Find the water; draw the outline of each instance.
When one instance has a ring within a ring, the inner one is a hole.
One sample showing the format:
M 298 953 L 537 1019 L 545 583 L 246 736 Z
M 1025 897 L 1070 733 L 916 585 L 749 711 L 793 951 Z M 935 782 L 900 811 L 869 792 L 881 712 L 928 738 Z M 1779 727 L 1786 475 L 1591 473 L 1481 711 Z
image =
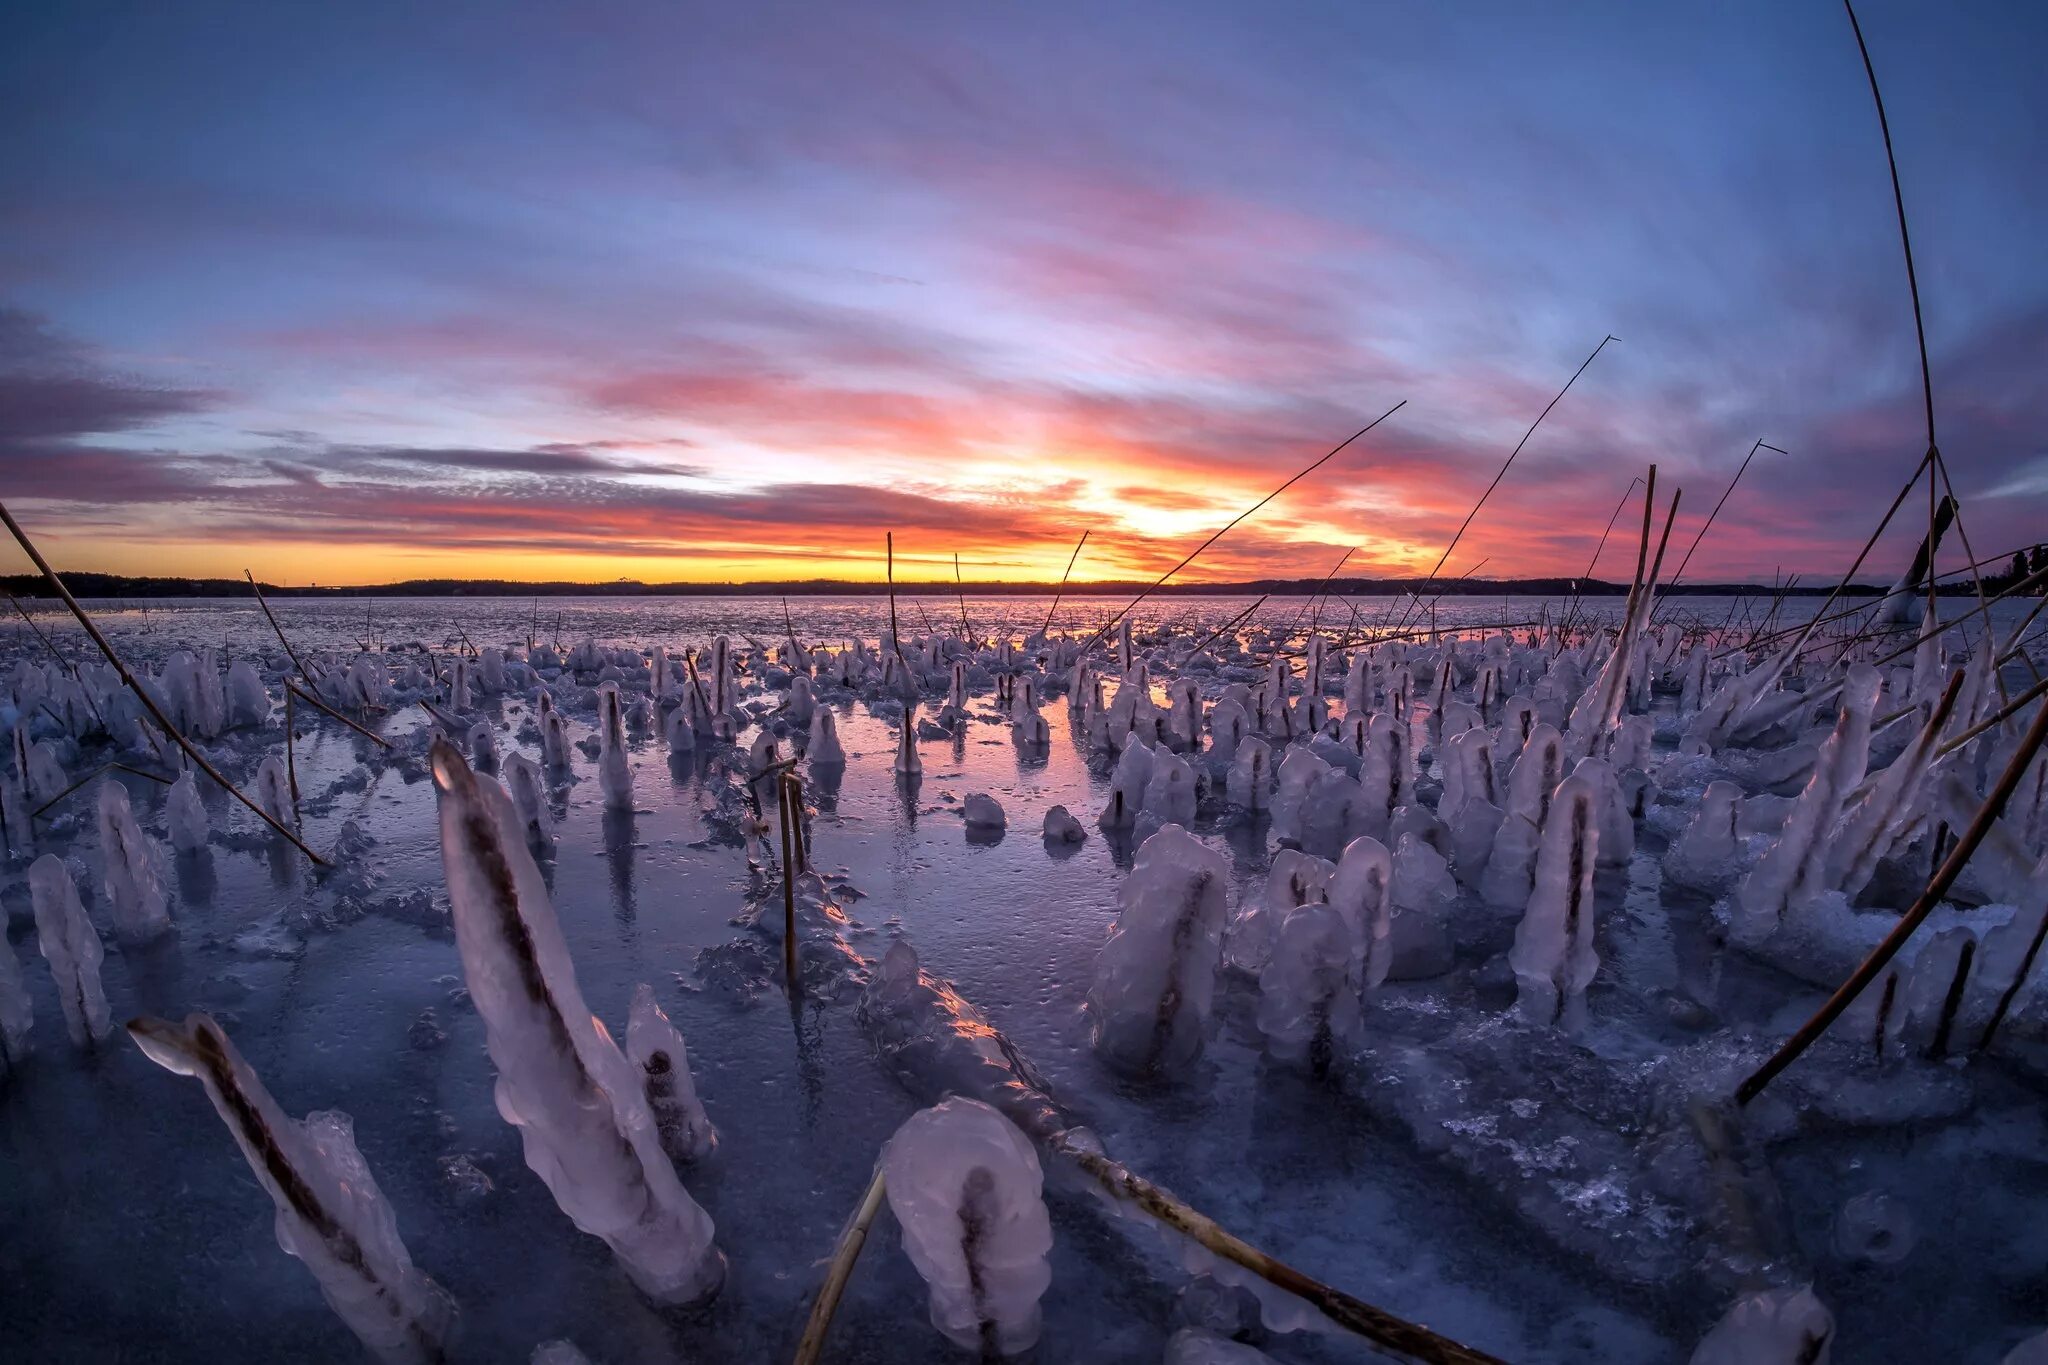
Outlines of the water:
M 173 863 L 177 935 L 139 951 L 108 942 L 105 983 L 117 1017 L 212 1011 L 290 1113 L 345 1109 L 417 1262 L 463 1305 L 457 1360 L 521 1360 L 542 1339 L 570 1337 L 597 1362 L 754 1361 L 788 1356 L 829 1253 L 884 1141 L 916 1106 L 875 1063 L 845 999 L 786 1006 L 779 987 L 705 978 L 698 954 L 736 937 L 735 917 L 780 896 L 704 818 L 718 779 L 705 754 L 673 765 L 656 737 L 634 740 L 635 810 L 606 813 L 590 760 L 578 753 L 547 871 L 586 997 L 620 1037 L 634 984 L 646 980 L 688 1040 L 699 1091 L 723 1139 L 709 1166 L 684 1174 L 733 1263 L 727 1291 L 703 1314 L 674 1320 L 645 1306 L 598 1243 L 572 1228 L 522 1162 L 515 1132 L 495 1114 L 480 1022 L 466 1004 L 445 910 L 433 795 L 420 764 L 387 763 L 361 738 L 303 712 L 297 759 L 308 843 L 329 850 L 349 820 L 376 840 L 347 894 L 209 787 L 214 847 Z M 1090 1052 L 1080 1005 L 1131 849 L 1094 829 L 1108 768 L 1079 746 L 1058 700 L 1049 753 L 1026 757 L 991 715 L 922 747 L 924 781 L 907 801 L 888 771 L 896 729 L 862 702 L 840 710 L 848 767 L 838 788 L 815 786 L 814 863 L 852 889 L 853 947 L 874 959 L 900 934 L 1011 1037 L 1118 1156 L 1250 1241 L 1371 1302 L 1516 1361 L 1678 1360 L 1720 1308 L 1677 1284 L 1622 1284 L 1531 1230 L 1499 1194 L 1419 1149 L 1371 1095 L 1263 1059 L 1246 982 L 1225 984 L 1217 1033 L 1194 1077 L 1169 1087 L 1115 1081 Z M 0 1094 L 0 1360 L 224 1362 L 357 1358 L 356 1345 L 272 1236 L 270 1207 L 195 1084 L 151 1065 L 118 1034 L 96 1055 L 73 1053 L 33 940 L 23 862 L 0 872 L 9 935 L 36 995 L 35 1058 Z M 769 598 L 523 599 L 283 600 L 274 605 L 299 652 L 345 659 L 365 640 L 390 647 L 542 643 L 701 646 L 715 630 L 772 643 L 783 635 L 783 604 Z M 1182 1272 L 1166 1240 L 1055 1178 L 1053 1278 L 1038 1361 L 1157 1360 L 1173 1327 Z M 1698 910 L 1668 912 L 1656 885 L 1659 838 L 1646 830 L 1635 865 L 1602 878 L 1604 971 L 1592 1008 L 1615 1025 L 1612 1043 L 1653 1054 L 1687 1039 L 1643 1003 L 1710 972 L 1740 1018 L 1804 1012 L 1819 993 L 1704 944 Z M 884 1218 L 841 1305 L 827 1360 L 913 1362 L 960 1359 L 924 1319 L 924 1292 Z M 1979 1287 L 1969 1312 L 1853 1279 L 1834 1297 L 1856 1360 L 1919 1360 L 1917 1342 L 1984 1339 L 2025 1286 Z M 107 605 L 97 619 L 137 663 L 200 643 L 265 658 L 274 696 L 282 656 L 259 611 L 243 600 Z M 884 599 L 789 599 L 797 633 L 811 642 L 886 634 Z M 1265 880 L 1269 842 L 1204 810 L 1195 832 L 1231 856 L 1233 909 Z M 88 789 L 63 804 L 44 844 L 84 859 L 88 911 L 105 928 Z M 1460 975 L 1394 989 L 1405 1010 L 1498 1010 L 1505 1000 Z M 1438 626 L 1535 621 L 1543 602 L 1445 599 Z M 1170 598 L 1140 616 L 1207 631 L 1255 599 Z M 1045 599 L 967 599 L 976 629 L 1036 630 Z M 1283 1361 L 1372 1360 L 1358 1342 L 1298 1334 L 1266 1344 Z M 968 843 L 958 806 L 973 791 L 994 795 L 1010 819 L 1000 843 Z M 483 701 L 505 751 L 537 752 L 526 700 Z M 1048 852 L 1037 825 L 1054 802 L 1080 815 L 1091 836 L 1074 851 Z M 952 598 L 902 602 L 903 632 L 958 621 Z M 2025 1164 L 2025 1207 L 2048 1208 L 2038 1159 L 2005 1143 L 1984 1160 Z M 161 831 L 163 787 L 124 776 L 145 828 Z M 1122 602 L 1068 599 L 1058 622 L 1091 629 Z M 222 744 L 238 780 L 281 732 Z M 18 620 L 0 629 L 0 664 L 41 653 Z M 1930 1321 L 1898 1341 L 1879 1328 L 1911 1301 Z M 417 706 L 383 717 L 379 730 L 400 741 L 427 722 Z M 1718 622 L 1728 600 L 1678 599 L 1672 612 Z M 45 612 L 41 618 L 67 654 L 83 658 L 86 641 Z M 1306 604 L 1271 600 L 1254 620 L 1285 627 Z M 1836 1153 L 1815 1141 L 1788 1156 L 1793 1165 L 1829 1164 Z M 1351 605 L 1320 607 L 1323 624 L 1349 624 Z M 1399 605 L 1360 598 L 1367 623 Z M 575 737 L 591 732 L 588 707 L 573 711 Z

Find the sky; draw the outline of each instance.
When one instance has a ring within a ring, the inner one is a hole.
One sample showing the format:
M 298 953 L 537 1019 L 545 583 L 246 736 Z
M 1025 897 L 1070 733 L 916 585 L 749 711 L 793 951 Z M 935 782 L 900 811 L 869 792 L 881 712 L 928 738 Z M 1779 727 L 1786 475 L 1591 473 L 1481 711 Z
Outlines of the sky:
M 1690 580 L 1840 575 L 1926 448 L 1913 324 L 1879 128 L 1846 16 L 1824 0 L 1699 5 L 1118 0 L 946 3 L 213 3 L 0 6 L 0 495 L 61 568 L 341 584 L 429 577 L 674 581 L 881 577 L 888 531 L 904 578 L 1054 580 L 1086 530 L 1075 579 L 1156 576 L 1280 482 L 1398 402 L 1400 411 L 1206 551 L 1184 578 L 1302 577 L 1425 574 L 1530 423 L 1604 336 L 1616 336 L 1543 423 L 1444 569 L 1483 576 L 1582 575 L 1619 500 L 1651 463 L 1683 495 L 1672 543 L 1686 546 L 1758 438 L 1787 451 L 1759 454 L 1686 572 Z M 1918 260 L 1941 445 L 1972 547 L 1984 557 L 2034 541 L 2048 518 L 2048 5 L 1869 0 L 1859 12 L 1887 98 Z M 1599 572 L 1626 578 L 1640 510 L 1625 510 Z M 1910 513 L 1872 561 L 1885 578 L 1909 558 Z

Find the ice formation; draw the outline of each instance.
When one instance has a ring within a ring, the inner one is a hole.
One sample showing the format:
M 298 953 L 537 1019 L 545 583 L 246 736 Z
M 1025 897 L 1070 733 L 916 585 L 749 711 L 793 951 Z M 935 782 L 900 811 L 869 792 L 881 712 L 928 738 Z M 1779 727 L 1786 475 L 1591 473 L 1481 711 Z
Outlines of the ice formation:
M 633 782 L 626 752 L 626 740 L 620 694 L 616 683 L 606 682 L 597 689 L 598 715 L 598 732 L 600 743 L 599 782 L 607 807 L 616 810 L 629 810 L 633 804 Z
M 896 751 L 894 770 L 900 778 L 916 778 L 922 775 L 922 762 L 916 746 L 916 708 L 914 702 L 905 705 Z
M 1019 1355 L 1036 1343 L 1041 1328 L 1039 1302 L 1050 1283 L 1051 1225 L 1042 1194 L 1043 1178 L 1036 1152 L 1023 1133 L 997 1110 L 975 1099 L 954 1097 L 911 1116 L 888 1142 L 880 1159 L 890 1208 L 902 1230 L 904 1249 L 929 1286 L 931 1321 L 949 1340 L 967 1349 L 1004 1356 Z
M 154 1018 L 136 1019 L 127 1028 L 144 1053 L 169 1071 L 198 1078 L 262 1186 L 276 1204 L 275 1230 L 280 1246 L 308 1266 L 329 1305 L 372 1353 L 388 1362 L 439 1362 L 455 1307 L 444 1291 L 415 1267 L 397 1232 L 395 1217 L 356 1146 L 350 1117 L 337 1111 L 316 1112 L 297 1122 L 286 1116 L 220 1028 L 205 1014 L 192 1014 L 181 1025 Z
M 229 728 L 257 727 L 267 723 L 271 708 L 271 702 L 260 675 L 252 664 L 244 659 L 231 664 L 227 674 L 226 693 L 226 723 Z
M 1182 1328 L 1169 1339 L 1163 1365 L 1273 1365 L 1273 1358 L 1253 1347 L 1196 1328 Z
M 1737 941 L 1754 945 L 1776 932 L 1788 909 L 1800 907 L 1824 890 L 1829 838 L 1850 796 L 1865 775 L 1869 755 L 1871 719 L 1881 685 L 1880 675 L 1866 663 L 1851 667 L 1841 695 L 1839 719 L 1778 840 L 1765 853 L 1737 890 L 1732 928 Z
M 963 819 L 968 830 L 974 832 L 995 833 L 1005 829 L 1005 816 L 1001 806 L 994 798 L 984 793 L 973 793 L 966 798 L 962 806 Z
M 175 780 L 169 790 L 166 801 L 166 816 L 170 843 L 180 853 L 196 853 L 206 848 L 209 840 L 209 820 L 198 793 L 194 773 L 188 769 Z
M 515 752 L 504 761 L 503 774 L 524 836 L 529 844 L 545 849 L 552 847 L 554 840 L 553 817 L 548 805 L 544 776 L 540 768 L 530 759 Z
M 1575 1027 L 1584 1020 L 1584 993 L 1599 964 L 1594 945 L 1593 876 L 1598 853 L 1600 788 L 1596 774 L 1606 767 L 1603 759 L 1587 758 L 1557 789 L 1543 824 L 1532 893 L 1517 931 L 1509 959 L 1518 983 L 1517 1009 L 1531 1022 Z
M 1690 1365 L 1829 1365 L 1835 1328 L 1832 1315 L 1809 1288 L 1763 1290 L 1740 1297 L 1700 1343 L 1690 1358 Z
M 846 761 L 845 751 L 838 738 L 835 716 L 828 707 L 818 706 L 813 714 L 805 753 L 813 767 L 843 766 Z
M 1178 1071 L 1199 1054 L 1214 992 L 1226 906 L 1228 868 L 1223 858 L 1177 825 L 1169 823 L 1139 847 L 1133 868 L 1119 889 L 1119 916 L 1096 960 L 1087 999 L 1096 1050 L 1115 1066 L 1132 1071 Z
M 645 1094 L 659 1134 L 662 1149 L 676 1162 L 694 1163 L 709 1157 L 717 1148 L 718 1134 L 697 1096 L 683 1038 L 656 1001 L 652 987 L 642 982 L 635 990 L 628 1022 L 626 1054 L 641 1070 Z
M 104 950 L 98 933 L 86 915 L 69 868 L 54 854 L 43 854 L 29 869 L 29 883 L 40 948 L 53 976 L 71 1040 L 76 1046 L 87 1047 L 112 1031 L 112 1017 L 100 977 Z
M 477 765 L 488 769 L 494 767 L 499 760 L 495 732 L 489 720 L 481 719 L 470 727 L 466 739 L 472 760 Z
M 259 765 L 250 795 L 258 807 L 285 829 L 296 829 L 297 817 L 288 775 L 284 761 L 274 753 L 266 756 Z
M 472 999 L 485 1024 L 487 1046 L 498 1072 L 499 1111 L 520 1130 L 528 1163 L 578 1228 L 605 1239 L 639 1289 L 658 1302 L 682 1305 L 707 1299 L 722 1285 L 726 1261 L 714 1245 L 712 1221 L 683 1189 L 660 1142 L 658 1125 L 634 1068 L 584 1003 L 554 909 L 510 799 L 493 779 L 473 774 L 453 746 L 436 740 L 431 759 L 439 803 L 443 855 L 456 937 Z
M 101 783 L 98 796 L 98 820 L 103 880 L 117 934 L 127 941 L 150 939 L 171 929 L 160 851 L 141 829 L 133 814 L 126 789 L 111 777 Z

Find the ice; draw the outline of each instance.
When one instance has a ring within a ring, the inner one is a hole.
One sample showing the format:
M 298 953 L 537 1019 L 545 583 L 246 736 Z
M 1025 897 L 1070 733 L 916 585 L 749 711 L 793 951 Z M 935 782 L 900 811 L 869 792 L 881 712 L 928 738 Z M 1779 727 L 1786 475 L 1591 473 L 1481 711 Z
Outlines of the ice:
M 1707 890 L 1719 889 L 1738 874 L 1742 841 L 1737 829 L 1742 803 L 1742 789 L 1735 783 L 1721 779 L 1708 784 L 1687 827 L 1666 853 L 1663 863 L 1665 876 L 1676 884 Z
M 899 778 L 920 778 L 923 770 L 922 760 L 916 745 L 916 706 L 913 701 L 905 705 L 901 726 L 898 736 L 894 769 Z
M 695 746 L 695 732 L 685 708 L 677 705 L 666 712 L 662 722 L 663 738 L 671 755 L 691 753 Z
M 1797 908 L 1827 888 L 1824 869 L 1830 835 L 1852 791 L 1864 778 L 1870 745 L 1870 722 L 1882 681 L 1874 668 L 1864 663 L 1851 667 L 1841 698 L 1841 713 L 1832 735 L 1822 748 L 1813 773 L 1794 806 L 1779 840 L 1765 853 L 1736 891 L 1732 929 L 1737 942 L 1754 945 L 1775 932 L 1789 909 Z
M 1169 823 L 1193 823 L 1196 813 L 1197 797 L 1195 776 L 1187 760 L 1161 747 L 1152 753 L 1143 800 L 1143 812 Z
M 631 810 L 634 798 L 632 775 L 627 756 L 621 696 L 616 683 L 606 682 L 597 688 L 598 716 L 598 732 L 600 743 L 599 782 L 606 806 L 614 810 Z
M 1195 1328 L 1182 1328 L 1169 1339 L 1163 1365 L 1274 1365 L 1273 1358 L 1253 1347 Z
M 2002 1358 L 2000 1365 L 2048 1365 L 2048 1332 L 2043 1332 L 2020 1343 Z
M 112 1031 L 112 1015 L 100 978 L 104 952 L 99 934 L 88 919 L 69 868 L 55 854 L 44 854 L 30 867 L 29 882 L 40 947 L 53 975 L 72 1043 L 85 1048 Z
M 1603 760 L 1588 758 L 1558 788 L 1543 825 L 1532 894 L 1516 933 L 1509 959 L 1518 983 L 1517 1005 L 1524 1018 L 1539 1024 L 1562 1024 L 1570 1030 L 1584 1024 L 1584 993 L 1600 962 L 1594 947 L 1593 877 L 1599 837 L 1600 770 L 1607 768 Z
M 1134 867 L 1119 889 L 1119 916 L 1097 958 L 1087 999 L 1096 1050 L 1116 1067 L 1133 1071 L 1177 1071 L 1199 1055 L 1215 988 L 1229 872 L 1224 859 L 1177 825 L 1169 824 L 1148 838 L 1137 851 Z
M 1248 737 L 1233 746 L 1234 758 L 1229 767 L 1226 782 L 1226 797 L 1231 804 L 1248 811 L 1263 811 L 1269 809 L 1272 798 L 1272 782 L 1273 766 L 1269 747 L 1263 739 Z
M 298 822 L 288 774 L 284 760 L 274 753 L 265 756 L 258 768 L 250 795 L 258 807 L 285 829 L 294 829 Z
M 1337 870 L 1333 862 L 1298 850 L 1282 848 L 1273 854 L 1261 901 L 1244 906 L 1229 924 L 1225 938 L 1225 954 L 1230 966 L 1257 976 L 1269 961 L 1273 939 L 1289 911 L 1298 906 L 1329 899 L 1328 885 Z
M 1268 961 L 1260 974 L 1257 1025 L 1273 1055 L 1287 1061 L 1310 1060 L 1319 1072 L 1357 1043 L 1361 1027 L 1357 938 L 1345 916 L 1329 903 L 1315 901 L 1286 911 L 1273 935 Z
M 1509 774 L 1507 804 L 1480 885 L 1487 903 L 1502 907 L 1525 907 L 1532 889 L 1540 834 L 1556 787 L 1563 778 L 1564 744 L 1555 728 L 1546 723 L 1535 724 Z
M 570 1341 L 558 1339 L 542 1343 L 535 1348 L 530 1358 L 529 1365 L 592 1365 L 590 1359 Z
M 538 765 L 522 754 L 514 753 L 507 757 L 503 765 L 503 774 L 524 836 L 529 844 L 544 849 L 552 847 L 555 838 L 553 817 L 548 804 L 544 775 Z
M 47 740 L 35 742 L 26 748 L 25 781 L 30 802 L 37 806 L 50 803 L 63 794 L 70 784 L 55 746 Z
M 98 795 L 98 819 L 103 879 L 117 936 L 129 941 L 143 941 L 167 932 L 171 927 L 160 850 L 141 829 L 132 812 L 127 791 L 118 781 L 110 777 L 101 783 Z
M 195 853 L 205 849 L 209 840 L 209 819 L 198 793 L 194 772 L 188 770 L 181 773 L 171 786 L 166 799 L 166 816 L 170 843 L 180 853 Z
M 1050 1283 L 1051 1225 L 1042 1194 L 1043 1178 L 1036 1152 L 1023 1133 L 997 1110 L 974 1099 L 955 1097 L 911 1116 L 888 1142 L 880 1160 L 890 1207 L 902 1231 L 904 1249 L 929 1286 L 931 1321 L 947 1338 L 963 1348 L 1006 1356 L 1021 1354 L 1037 1342 L 1041 1319 L 1039 1302 Z
M 1127 829 L 1134 825 L 1143 808 L 1153 766 L 1153 752 L 1137 734 L 1127 734 L 1122 741 L 1122 749 L 1112 776 L 1110 795 L 1098 820 L 1098 826 L 1106 830 Z
M 1384 845 L 1367 835 L 1350 841 L 1327 884 L 1327 900 L 1346 923 L 1353 960 L 1352 991 L 1362 1000 L 1370 997 L 1387 978 L 1392 964 L 1391 936 L 1396 873 L 1395 862 Z
M 1691 1365 L 1829 1365 L 1835 1328 L 1832 1315 L 1809 1288 L 1764 1290 L 1740 1297 L 1700 1343 L 1691 1357 Z
M 995 833 L 1004 830 L 1006 822 L 1002 806 L 992 797 L 985 793 L 972 793 L 963 802 L 962 811 L 965 824 L 969 832 Z
M 355 1144 L 351 1119 L 338 1111 L 316 1112 L 297 1123 L 286 1116 L 219 1026 L 206 1014 L 192 1014 L 180 1025 L 145 1017 L 128 1025 L 143 1053 L 172 1072 L 198 1078 L 262 1186 L 276 1205 L 275 1231 L 280 1246 L 308 1266 L 329 1305 L 373 1354 L 388 1362 L 439 1362 L 455 1306 L 443 1290 L 415 1267 L 398 1234 L 395 1216 Z
M 245 660 L 238 660 L 228 668 L 225 696 L 226 700 L 226 725 L 230 728 L 252 728 L 267 724 L 272 703 L 260 675 L 252 664 Z
M 683 1038 L 656 1001 L 652 987 L 643 982 L 635 987 L 628 1024 L 626 1054 L 641 1070 L 646 1097 L 658 1130 L 662 1149 L 676 1162 L 695 1163 L 708 1158 L 716 1149 L 719 1136 L 697 1095 Z
M 436 740 L 432 756 L 452 917 L 471 998 L 484 1021 L 487 1046 L 499 1073 L 497 1091 L 500 1113 L 520 1130 L 527 1161 L 577 1227 L 606 1240 L 637 1287 L 657 1302 L 686 1305 L 714 1295 L 724 1280 L 725 1257 L 714 1246 L 711 1220 L 683 1189 L 659 1141 L 659 1129 L 633 1068 L 583 1001 L 559 923 L 511 802 L 494 780 L 473 774 L 452 745 Z
M 1086 830 L 1079 820 L 1070 813 L 1064 805 L 1055 805 L 1048 809 L 1043 820 L 1042 834 L 1047 844 L 1074 845 L 1084 842 L 1086 838 Z
M 21 963 L 4 933 L 0 933 L 0 1082 L 11 1078 L 30 1048 L 29 1037 L 33 1020 L 33 1009 Z
M 838 737 L 836 720 L 830 709 L 820 705 L 813 713 L 805 753 L 813 768 L 843 766 L 846 761 L 845 752 Z

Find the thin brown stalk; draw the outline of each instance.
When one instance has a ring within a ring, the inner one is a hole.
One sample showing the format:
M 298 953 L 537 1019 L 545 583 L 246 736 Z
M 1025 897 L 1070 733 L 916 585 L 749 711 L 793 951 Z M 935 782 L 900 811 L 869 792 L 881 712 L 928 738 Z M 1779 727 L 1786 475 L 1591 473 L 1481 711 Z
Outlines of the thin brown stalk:
M 1086 528 L 1082 534 L 1074 549 L 1054 595 L 1045 620 L 1039 633 L 1042 638 L 1048 636 L 1053 619 L 1075 562 L 1090 533 Z
M 245 569 L 245 573 L 257 601 L 290 659 L 308 685 L 313 685 L 316 680 L 296 653 L 266 601 L 252 571 Z
M 882 1169 L 878 1164 L 860 1203 L 842 1233 L 793 1358 L 793 1365 L 813 1365 L 821 1359 L 825 1340 L 834 1314 L 875 1219 L 885 1200 L 886 1188 Z
M 389 741 L 329 705 L 312 692 L 287 679 L 284 684 L 289 697 L 294 695 L 334 719 L 339 721 L 360 735 L 387 749 L 393 747 Z

